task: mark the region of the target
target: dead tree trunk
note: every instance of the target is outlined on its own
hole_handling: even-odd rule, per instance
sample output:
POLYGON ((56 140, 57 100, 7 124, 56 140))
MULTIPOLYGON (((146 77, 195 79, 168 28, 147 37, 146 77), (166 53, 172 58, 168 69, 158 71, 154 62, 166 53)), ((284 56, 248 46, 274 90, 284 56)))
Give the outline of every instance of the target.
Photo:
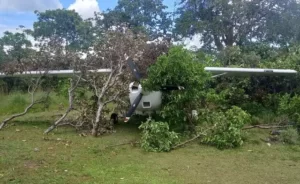
POLYGON ((69 101, 69 105, 65 113, 51 126, 46 130, 45 130, 44 134, 48 134, 49 133, 59 126, 68 115, 73 109, 74 93, 75 90, 78 86, 81 79, 81 77, 79 77, 76 82, 75 84, 73 80, 74 79, 70 79, 70 88, 68 90, 69 101))
MULTIPOLYGON (((24 112, 13 115, 10 117, 2 121, 0 125, 0 130, 1 130, 6 126, 8 122, 16 118, 26 115, 31 108, 36 104, 43 102, 44 100, 41 99, 36 101, 34 98, 35 93, 38 87, 39 87, 40 81, 41 78, 38 78, 37 81, 28 87, 28 93, 31 94, 31 102, 29 106, 27 106, 25 110, 24 111, 24 112)), ((47 95, 48 97, 48 94, 47 95)))

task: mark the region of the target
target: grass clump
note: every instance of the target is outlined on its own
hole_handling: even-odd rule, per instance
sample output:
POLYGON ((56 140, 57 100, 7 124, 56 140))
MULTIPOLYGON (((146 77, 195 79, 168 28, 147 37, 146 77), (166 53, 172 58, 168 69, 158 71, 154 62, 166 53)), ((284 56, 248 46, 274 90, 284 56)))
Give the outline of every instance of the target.
POLYGON ((297 129, 293 128, 289 128, 285 130, 280 134, 280 140, 285 143, 295 145, 293 144, 297 144, 299 139, 299 135, 297 129))
POLYGON ((0 115, 4 115, 21 112, 25 110, 24 109, 29 102, 29 95, 28 97, 24 94, 18 93, 14 93, 10 95, 0 95, 0 102, 1 100, 0 107, 0 115))

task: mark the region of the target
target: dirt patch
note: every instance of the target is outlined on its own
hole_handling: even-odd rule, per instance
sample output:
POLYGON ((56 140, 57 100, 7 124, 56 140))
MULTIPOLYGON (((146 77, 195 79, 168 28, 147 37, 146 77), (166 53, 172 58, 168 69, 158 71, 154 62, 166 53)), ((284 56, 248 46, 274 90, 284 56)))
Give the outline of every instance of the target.
POLYGON ((29 169, 36 170, 40 167, 40 164, 34 161, 27 161, 24 163, 24 167, 29 169))

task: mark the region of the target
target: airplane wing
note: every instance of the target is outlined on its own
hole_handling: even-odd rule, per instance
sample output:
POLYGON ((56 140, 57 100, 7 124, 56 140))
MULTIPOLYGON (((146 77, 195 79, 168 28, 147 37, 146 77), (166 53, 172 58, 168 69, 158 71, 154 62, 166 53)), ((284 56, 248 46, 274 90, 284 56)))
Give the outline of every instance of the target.
MULTIPOLYGON (((69 77, 75 74, 80 74, 80 71, 68 70, 50 70, 48 71, 27 71, 20 73, 20 72, 12 74, 8 74, 2 73, 0 71, 0 78, 9 77, 39 77, 46 74, 46 75, 62 77, 69 77)), ((99 69, 97 70, 89 70, 89 72, 96 73, 110 73, 111 71, 111 69, 99 69)))
MULTIPOLYGON (((251 76, 255 75, 266 76, 279 76, 290 75, 294 75, 298 73, 296 70, 286 69, 272 69, 250 68, 237 68, 215 67, 205 67, 205 71, 212 73, 213 75, 220 76, 226 75, 227 76, 251 76)), ((2 73, 0 71, 0 78, 9 77, 38 77, 46 74, 52 76, 65 77, 69 77, 75 74, 80 74, 80 71, 68 70, 51 70, 49 71, 27 71, 20 73, 20 72, 12 74, 8 74, 2 73)), ((100 69, 96 70, 91 70, 88 72, 97 73, 110 73, 112 69, 100 69)))
POLYGON ((217 67, 205 67, 205 71, 212 73, 213 75, 220 76, 256 76, 254 75, 261 76, 279 76, 294 75, 298 73, 296 70, 286 69, 271 69, 253 68, 235 68, 217 67))

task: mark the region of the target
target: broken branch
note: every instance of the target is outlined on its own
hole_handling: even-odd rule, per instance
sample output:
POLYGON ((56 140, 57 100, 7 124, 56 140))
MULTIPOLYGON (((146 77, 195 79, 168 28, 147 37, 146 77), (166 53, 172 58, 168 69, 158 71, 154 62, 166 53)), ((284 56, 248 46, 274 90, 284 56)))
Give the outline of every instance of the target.
POLYGON ((81 75, 77 80, 75 84, 74 83, 72 78, 70 82, 70 87, 68 91, 69 99, 69 106, 64 114, 51 126, 43 133, 46 134, 47 134, 54 130, 57 126, 59 126, 61 122, 65 119, 72 110, 73 109, 74 93, 75 89, 78 87, 79 83, 81 80, 81 75))
POLYGON ((252 126, 245 127, 241 130, 247 130, 256 128, 263 129, 268 129, 283 128, 287 128, 292 126, 290 125, 281 126, 275 125, 272 126, 268 125, 270 126, 266 125, 256 125, 252 126))
MULTIPOLYGON (((10 117, 2 121, 2 123, 0 125, 0 130, 1 130, 6 126, 8 122, 16 118, 26 115, 28 112, 34 105, 44 102, 46 100, 38 99, 40 100, 35 100, 34 97, 36 91, 39 86, 41 77, 39 77, 34 84, 34 82, 31 83, 33 84, 28 87, 28 92, 31 96, 31 103, 25 108, 24 112, 13 115, 10 117)), ((50 93, 47 93, 47 97, 49 94, 50 93)))

